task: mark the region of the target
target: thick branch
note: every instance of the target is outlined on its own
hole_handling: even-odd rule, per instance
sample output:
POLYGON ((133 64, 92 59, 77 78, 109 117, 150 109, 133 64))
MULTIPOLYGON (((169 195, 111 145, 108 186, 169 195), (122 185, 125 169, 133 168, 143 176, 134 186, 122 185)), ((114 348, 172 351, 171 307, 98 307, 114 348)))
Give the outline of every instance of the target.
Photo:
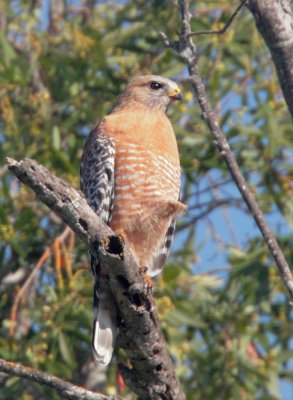
POLYGON ((28 159, 18 162, 12 159, 7 159, 9 169, 23 182, 32 188, 40 200, 48 206, 71 227, 74 232, 80 237, 103 264, 109 273, 111 286, 123 323, 120 329, 120 344, 126 351, 132 365, 131 369, 121 365, 121 371, 128 386, 138 394, 141 399, 151 399, 181 400, 185 399, 166 348, 166 344, 160 326, 153 298, 141 272, 126 244, 121 249, 121 244, 109 227, 105 225, 89 206, 82 194, 71 187, 64 181, 54 176, 45 168, 33 160, 28 159), (107 242, 107 252, 105 247, 107 242))
POLYGON ((199 72, 197 62, 197 53, 196 48, 191 38, 190 13, 188 0, 178 0, 181 19, 181 30, 178 42, 171 42, 164 33, 160 34, 166 46, 170 47, 174 51, 182 58, 188 67, 191 83, 197 100, 201 108, 203 117, 206 121, 209 127, 217 147, 223 157, 232 176, 234 181, 238 188, 256 223, 264 238, 265 242, 271 253, 279 269, 280 274, 293 301, 293 278, 289 267, 282 251, 278 243, 265 220, 264 215, 239 168, 224 134, 220 128, 218 122, 207 97, 206 91, 199 72))
POLYGON ((271 53, 277 72, 278 76, 285 100, 292 117, 293 119, 293 33, 293 14, 289 0, 248 0, 247 5, 255 20, 257 28, 265 41, 271 53))
POLYGON ((51 388, 57 392, 62 398, 70 400, 114 400, 114 396, 107 396, 90 391, 63 380, 57 377, 16 363, 0 359, 0 371, 9 375, 16 376, 23 378, 28 380, 51 388))

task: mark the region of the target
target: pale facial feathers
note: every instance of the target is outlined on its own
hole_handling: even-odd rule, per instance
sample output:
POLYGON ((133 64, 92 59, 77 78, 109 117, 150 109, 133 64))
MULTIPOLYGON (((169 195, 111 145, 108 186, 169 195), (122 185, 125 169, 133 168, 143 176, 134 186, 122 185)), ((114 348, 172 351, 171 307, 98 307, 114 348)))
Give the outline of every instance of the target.
POLYGON ((146 75, 144 76, 136 76, 126 88, 124 92, 119 99, 117 106, 115 107, 115 111, 123 109, 126 105, 129 106, 130 101, 147 107, 165 112, 172 101, 182 99, 182 95, 180 90, 176 83, 170 79, 155 75, 146 75))

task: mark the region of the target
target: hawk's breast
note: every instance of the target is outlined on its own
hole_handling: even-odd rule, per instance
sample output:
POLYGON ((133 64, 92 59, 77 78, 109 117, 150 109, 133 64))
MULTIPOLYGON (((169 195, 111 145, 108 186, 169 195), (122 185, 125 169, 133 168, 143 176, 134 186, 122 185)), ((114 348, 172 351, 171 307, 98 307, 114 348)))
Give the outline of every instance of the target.
POLYGON ((140 119, 130 113, 126 116, 121 113, 114 114, 106 118, 106 130, 110 135, 115 147, 114 198, 114 204, 110 226, 116 231, 125 228, 134 218, 138 218, 146 212, 148 207, 152 207, 156 202, 172 200, 178 200, 180 188, 180 167, 178 151, 175 135, 172 127, 167 117, 162 113, 152 112, 148 116, 141 112, 140 119))

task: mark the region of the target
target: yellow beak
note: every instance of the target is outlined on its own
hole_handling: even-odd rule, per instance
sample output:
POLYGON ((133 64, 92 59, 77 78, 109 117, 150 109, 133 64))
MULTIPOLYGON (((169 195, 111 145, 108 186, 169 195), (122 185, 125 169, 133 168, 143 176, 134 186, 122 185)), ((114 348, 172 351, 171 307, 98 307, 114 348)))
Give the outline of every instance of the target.
POLYGON ((182 100, 183 98, 183 96, 179 88, 177 87, 172 90, 172 91, 168 93, 168 97, 172 99, 173 100, 182 100))

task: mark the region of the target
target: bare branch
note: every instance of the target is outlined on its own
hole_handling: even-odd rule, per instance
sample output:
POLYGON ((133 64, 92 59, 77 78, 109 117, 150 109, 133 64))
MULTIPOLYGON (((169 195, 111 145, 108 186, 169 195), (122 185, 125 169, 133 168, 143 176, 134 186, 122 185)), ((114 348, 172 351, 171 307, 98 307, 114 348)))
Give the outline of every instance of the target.
POLYGON ((286 103, 293 119, 293 40, 293 13, 289 0, 249 0, 247 3, 247 7, 251 12, 255 20, 257 28, 265 41, 271 53, 273 61, 275 65, 280 83, 286 103))
POLYGON ((190 22, 190 13, 188 0, 178 0, 181 19, 181 30, 178 42, 173 42, 163 33, 159 34, 166 45, 174 51, 182 58, 188 67, 190 79, 197 100, 201 108, 203 117, 206 121, 212 134, 216 146, 223 157, 232 176, 248 208, 264 238, 265 242, 273 257, 278 267, 280 274, 292 300, 293 300, 293 278, 288 264, 278 243, 265 220, 264 215, 246 181, 235 159, 224 134, 221 129, 207 97, 206 91, 199 72, 197 62, 197 53, 196 48, 190 36, 191 31, 190 22))
POLYGON ((244 5, 248 0, 242 0, 241 3, 236 9, 231 16, 228 21, 222 29, 218 30, 203 31, 195 32, 191 32, 189 36, 209 35, 220 35, 225 33, 228 29, 237 15, 240 11, 244 5))
POLYGON ((71 187, 64 181, 54 176, 45 168, 33 160, 28 159, 18 162, 12 159, 7 159, 9 169, 23 182, 31 187, 37 195, 39 199, 59 215, 84 242, 106 269, 110 277, 110 283, 121 317, 120 335, 119 342, 126 352, 130 360, 132 368, 120 364, 120 370, 128 386, 139 395, 141 400, 158 400, 163 398, 167 400, 184 400, 185 396, 181 389, 172 364, 160 326, 153 298, 143 276, 141 270, 136 263, 126 244, 122 245, 108 226, 104 224, 87 203, 83 195, 71 187))
POLYGON ((49 5, 49 25, 48 29, 50 34, 55 35, 59 34, 62 30, 64 21, 65 8, 65 1, 63 0, 50 0, 49 5))
POLYGON ((57 392, 62 398, 70 400, 115 400, 114 396, 107 396, 90 391, 79 386, 74 385, 55 376, 30 368, 17 363, 0 359, 0 371, 9 375, 16 376, 20 377, 28 380, 51 388, 57 392))
POLYGON ((1 11, 0 12, 0 31, 1 33, 5 33, 7 26, 7 16, 5 12, 1 11))
MULTIPOLYGON (((213 211, 219 207, 224 207, 228 205, 240 208, 241 204, 241 199, 229 199, 231 198, 227 199, 212 200, 208 202, 206 207, 203 211, 199 212, 194 216, 191 217, 186 223, 182 224, 177 227, 176 232, 180 232, 188 227, 193 225, 207 216, 213 211)), ((201 208, 204 204, 196 204, 193 206, 189 207, 189 210, 201 208)))

